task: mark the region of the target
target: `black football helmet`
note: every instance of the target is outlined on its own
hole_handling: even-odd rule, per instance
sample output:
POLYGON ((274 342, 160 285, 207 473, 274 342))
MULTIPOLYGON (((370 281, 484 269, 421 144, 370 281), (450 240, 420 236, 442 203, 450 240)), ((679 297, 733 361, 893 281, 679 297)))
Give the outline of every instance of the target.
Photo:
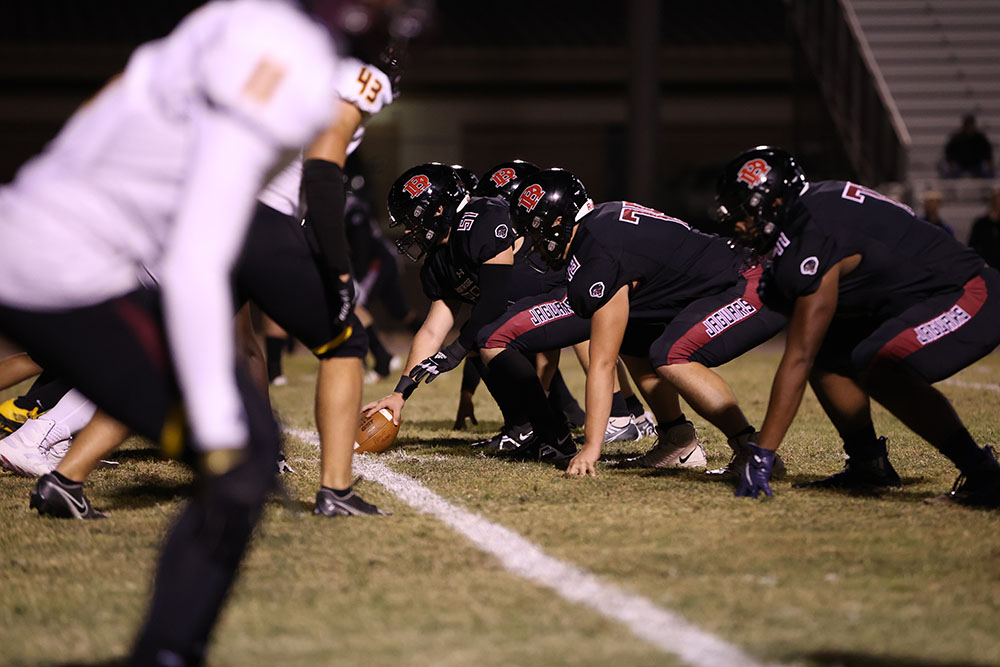
POLYGON ((783 149, 767 146, 759 146, 742 153, 728 164, 718 179, 716 196, 719 222, 742 244, 763 255, 772 249, 782 229, 788 211, 807 186, 806 176, 794 157, 783 149), (738 229, 736 223, 743 223, 738 229))
POLYGON ((402 223, 407 231, 395 242, 399 252, 413 261, 417 261, 446 235, 451 227, 457 213, 463 209, 469 200, 469 194, 455 169, 450 166, 439 163, 426 163, 412 167, 399 176, 390 188, 387 205, 391 228, 402 223))
POLYGON ((473 193, 479 183, 479 179, 477 175, 465 166, 458 164, 452 164, 452 168, 456 170, 465 187, 468 192, 473 193))
POLYGON ((539 167, 532 163, 518 159, 512 161, 500 163, 484 173, 473 192, 474 196, 493 197, 499 196, 510 201, 511 196, 525 177, 540 171, 539 167))
POLYGON ((540 171, 524 178, 511 199, 510 218, 516 231, 530 240, 533 248, 551 269, 561 269, 566 263, 565 255, 575 224, 594 209, 594 203, 588 196, 583 183, 571 172, 556 168, 540 171))

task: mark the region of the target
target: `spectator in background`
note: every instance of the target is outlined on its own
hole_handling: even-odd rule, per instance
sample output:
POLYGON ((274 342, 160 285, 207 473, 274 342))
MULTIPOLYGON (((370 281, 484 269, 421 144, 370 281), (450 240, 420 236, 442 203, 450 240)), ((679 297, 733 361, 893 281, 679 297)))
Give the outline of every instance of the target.
POLYGON ((967 177, 990 178, 994 176, 994 168, 992 144, 983 132, 977 128, 975 115, 969 114, 963 117, 961 128, 950 137, 945 147, 945 159, 941 166, 942 177, 950 178, 967 177))
POLYGON ((1000 183, 992 188, 987 212, 983 215, 974 220, 968 244, 973 249, 980 254, 989 265, 996 268, 1000 268, 1000 183))
POLYGON ((923 209, 923 218, 932 224, 941 228, 954 238, 954 230, 947 222, 943 220, 940 213, 940 209, 942 201, 942 195, 940 191, 931 189, 924 192, 922 199, 923 209))

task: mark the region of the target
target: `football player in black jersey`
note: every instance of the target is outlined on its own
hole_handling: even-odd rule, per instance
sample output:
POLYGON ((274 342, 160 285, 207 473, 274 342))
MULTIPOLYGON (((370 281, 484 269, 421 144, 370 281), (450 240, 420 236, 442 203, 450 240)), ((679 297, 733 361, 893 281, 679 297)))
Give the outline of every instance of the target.
POLYGON ((730 360, 775 335, 785 324, 785 317, 761 306, 755 291, 761 268, 748 263, 748 254, 722 238, 695 231, 684 222, 647 207, 622 200, 594 205, 580 180, 567 170, 549 169, 524 179, 512 203, 511 220, 552 268, 565 267, 568 284, 567 301, 577 315, 591 319, 591 364, 587 379, 585 446, 569 464, 568 475, 593 475, 610 413, 613 377, 620 352, 659 421, 660 442, 646 456, 671 466, 705 455, 681 410, 678 394, 726 435, 735 454, 726 472, 737 469, 733 463, 750 451, 743 446, 754 434, 727 383, 710 368, 730 360), (670 429, 688 424, 686 438, 664 437, 670 429))
MULTIPOLYGON (((389 408, 397 424, 405 400, 421 381, 431 382, 441 373, 455 368, 476 344, 476 333, 503 313, 514 292, 533 279, 522 280, 517 276, 526 270, 536 274, 531 268, 516 262, 515 258, 523 243, 511 229, 507 201, 501 197, 471 197, 462 180, 451 166, 429 162, 409 169, 396 180, 390 189, 388 204, 391 225, 403 224, 407 230, 397 242, 400 251, 414 261, 423 260, 420 276, 424 292, 432 302, 426 320, 414 337, 401 379, 393 393, 364 407, 368 414, 382 408, 389 408), (463 302, 473 306, 455 341, 442 347, 463 302)), ((529 420, 538 427, 532 435, 544 443, 562 443, 564 451, 552 450, 551 460, 565 459, 576 450, 566 431, 564 439, 558 431, 560 425, 546 414, 529 420)), ((545 403, 545 397, 539 386, 540 400, 531 404, 545 403)), ((518 359, 533 368, 530 361, 518 359)))
POLYGON ((1000 273, 942 230, 915 216, 911 209, 859 184, 842 181, 809 182, 794 157, 779 148, 760 146, 735 157, 720 176, 717 195, 721 221, 732 225, 741 242, 770 260, 761 291, 765 302, 790 313, 787 344, 773 383, 767 412, 736 495, 772 494, 769 484, 771 462, 796 413, 808 381, 843 439, 850 458, 836 486, 899 485, 899 479, 887 461, 884 440, 876 441, 870 413, 870 397, 949 458, 962 474, 952 491, 929 500, 990 507, 1000 506, 1000 468, 991 449, 978 446, 944 396, 931 386, 983 357, 1000 344, 1000 273))

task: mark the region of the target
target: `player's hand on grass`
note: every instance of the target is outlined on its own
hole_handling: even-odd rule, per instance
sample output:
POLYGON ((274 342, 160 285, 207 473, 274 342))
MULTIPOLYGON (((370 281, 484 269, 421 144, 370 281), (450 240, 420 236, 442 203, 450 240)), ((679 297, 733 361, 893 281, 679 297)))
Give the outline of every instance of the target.
POLYGON ((479 425, 475 414, 473 400, 473 395, 466 391, 461 391, 455 422, 453 428, 455 430, 466 430, 467 426, 466 421, 471 421, 471 425, 479 425))
POLYGON ((584 446, 570 461, 564 474, 566 477, 587 476, 596 476, 596 470, 595 465, 600 456, 600 452, 584 446))
POLYGON ((398 426, 400 422, 401 411, 405 403, 403 396, 400 393, 394 392, 378 400, 367 404, 362 407, 362 411, 365 417, 367 417, 384 408, 389 410, 393 416, 393 423, 398 426))
POLYGON ((735 496, 757 498, 761 491, 768 497, 773 497, 773 493, 769 485, 772 468, 774 464, 775 452, 763 449, 753 443, 749 443, 751 455, 742 472, 735 496))

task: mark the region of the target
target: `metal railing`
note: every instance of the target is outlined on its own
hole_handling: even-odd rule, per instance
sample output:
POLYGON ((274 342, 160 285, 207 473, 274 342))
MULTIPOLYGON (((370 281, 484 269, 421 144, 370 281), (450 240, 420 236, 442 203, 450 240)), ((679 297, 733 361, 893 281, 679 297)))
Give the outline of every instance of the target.
POLYGON ((789 17, 797 35, 800 48, 817 80, 848 155, 861 180, 873 184, 905 180, 910 136, 868 46, 849 0, 786 0, 789 17))

